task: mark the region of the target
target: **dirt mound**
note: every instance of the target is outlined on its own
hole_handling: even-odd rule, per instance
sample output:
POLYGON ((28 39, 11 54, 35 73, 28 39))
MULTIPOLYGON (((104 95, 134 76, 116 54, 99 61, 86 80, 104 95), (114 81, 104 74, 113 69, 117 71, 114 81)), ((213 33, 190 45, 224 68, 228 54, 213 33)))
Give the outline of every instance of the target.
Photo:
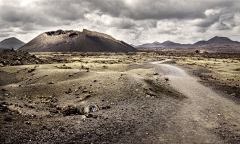
POLYGON ((6 65, 12 66, 16 65, 31 64, 42 64, 43 62, 43 61, 37 58, 36 57, 35 55, 31 55, 27 52, 19 50, 16 51, 12 49, 11 50, 9 49, 0 49, 0 66, 8 66, 6 65))
POLYGON ((136 49, 126 43, 122 41, 117 40, 110 36, 102 33, 94 32, 84 29, 83 32, 75 31, 71 30, 67 31, 60 30, 56 31, 47 32, 40 35, 25 45, 21 48, 20 49, 25 51, 32 52, 133 52, 137 51, 136 49))

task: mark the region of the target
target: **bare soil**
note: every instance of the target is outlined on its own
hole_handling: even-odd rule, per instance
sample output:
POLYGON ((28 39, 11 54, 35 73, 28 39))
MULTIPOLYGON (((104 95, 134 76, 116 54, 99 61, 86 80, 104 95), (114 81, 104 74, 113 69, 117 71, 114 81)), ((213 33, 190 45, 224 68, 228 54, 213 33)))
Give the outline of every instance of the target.
MULTIPOLYGON (((0 67, 0 76, 1 80, 0 93, 0 139, 1 143, 236 143, 240 142, 240 130, 239 115, 233 115, 239 112, 239 100, 235 97, 230 101, 227 97, 233 97, 229 95, 224 96, 218 94, 202 85, 194 78, 188 75, 183 75, 186 77, 174 79, 171 75, 171 69, 164 68, 164 65, 157 65, 148 62, 156 61, 160 61, 164 59, 176 57, 154 53, 144 53, 33 53, 37 58, 42 60, 46 64, 39 64, 8 66, 0 67), (67 105, 87 107, 89 104, 96 104, 101 110, 86 114, 72 113, 66 116, 62 112, 62 108, 67 105), (187 84, 191 86, 192 83, 185 83, 186 79, 195 80, 193 91, 197 90, 197 95, 191 95, 191 91, 187 91, 189 86, 183 87, 187 84), (198 97, 202 93, 208 93, 203 97, 198 97)), ((185 73, 183 69, 177 68, 176 74, 180 71, 185 73)))

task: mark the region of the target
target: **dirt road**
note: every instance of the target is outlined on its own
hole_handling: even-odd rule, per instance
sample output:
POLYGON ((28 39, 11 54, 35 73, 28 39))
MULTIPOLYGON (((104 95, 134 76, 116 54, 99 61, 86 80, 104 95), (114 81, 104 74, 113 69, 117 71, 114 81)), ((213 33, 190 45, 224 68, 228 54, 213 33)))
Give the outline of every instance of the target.
MULTIPOLYGON (((188 97, 184 102, 184 105, 180 108, 178 113, 173 117, 169 120, 173 122, 179 127, 179 132, 175 133, 177 139, 184 143, 223 143, 227 142, 234 143, 240 142, 240 108, 239 101, 236 99, 230 100, 222 95, 218 94, 211 89, 200 84, 197 79, 190 76, 182 69, 173 65, 165 64, 163 63, 170 60, 168 59, 164 61, 154 62, 151 63, 158 65, 162 70, 162 75, 168 78, 170 86, 183 94, 188 97)), ((177 142, 173 140, 167 142, 177 142)))

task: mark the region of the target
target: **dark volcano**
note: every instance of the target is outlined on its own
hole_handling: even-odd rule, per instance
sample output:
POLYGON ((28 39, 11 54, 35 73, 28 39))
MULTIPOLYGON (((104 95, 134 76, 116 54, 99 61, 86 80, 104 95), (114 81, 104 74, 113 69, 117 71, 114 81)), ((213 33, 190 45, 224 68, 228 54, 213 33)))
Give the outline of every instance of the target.
POLYGON ((14 37, 10 38, 4 40, 0 42, 0 48, 9 49, 13 49, 11 48, 16 49, 17 49, 23 46, 25 43, 14 37))
POLYGON ((21 48, 20 49, 25 51, 32 52, 133 52, 137 51, 136 49, 122 41, 119 41, 108 35, 96 32, 94 32, 84 29, 83 32, 75 31, 65 31, 61 30, 43 33, 25 45, 21 48))

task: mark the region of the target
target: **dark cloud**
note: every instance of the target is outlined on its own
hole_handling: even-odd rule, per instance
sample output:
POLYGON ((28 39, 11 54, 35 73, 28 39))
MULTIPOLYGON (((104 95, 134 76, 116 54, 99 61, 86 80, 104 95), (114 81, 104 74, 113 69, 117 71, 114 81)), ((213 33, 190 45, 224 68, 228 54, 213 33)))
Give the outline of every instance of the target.
POLYGON ((206 28, 210 27, 210 26, 219 21, 220 16, 218 15, 216 16, 212 16, 202 20, 197 24, 195 25, 201 27, 206 28))
POLYGON ((232 28, 228 26, 222 22, 218 23, 217 23, 215 28, 218 30, 228 30, 232 28))
POLYGON ((204 18, 205 16, 204 12, 208 9, 222 7, 226 7, 233 6, 235 2, 233 1, 224 1, 220 0, 212 1, 199 0, 201 1, 183 0, 179 1, 173 0, 135 0, 131 1, 115 0, 114 1, 106 0, 99 1, 93 0, 89 0, 90 3, 91 1, 91 6, 96 9, 98 9, 102 12, 106 13, 115 17, 126 17, 131 18, 136 20, 151 19, 155 19, 159 20, 164 19, 187 19, 204 18))
POLYGON ((0 37, 10 37, 10 34, 0 34, 0 37))
POLYGON ((210 31, 218 31, 231 30, 239 25, 240 18, 236 18, 236 14, 240 12, 240 5, 238 1, 230 0, 26 0, 0 0, 0 29, 1 37, 5 37, 16 34, 25 38, 25 35, 29 34, 27 38, 31 38, 30 34, 38 34, 47 30, 53 30, 57 28, 73 29, 92 28, 96 31, 107 32, 105 31, 112 32, 114 38, 115 35, 125 40, 129 40, 132 44, 135 41, 140 42, 149 39, 153 34, 157 38, 162 34, 174 37, 178 35, 188 35, 189 37, 195 34, 199 34, 206 33, 210 31), (164 20, 167 20, 172 25, 165 24, 164 20), (184 27, 185 31, 181 31, 184 27), (141 40, 142 37, 145 40, 141 40))

